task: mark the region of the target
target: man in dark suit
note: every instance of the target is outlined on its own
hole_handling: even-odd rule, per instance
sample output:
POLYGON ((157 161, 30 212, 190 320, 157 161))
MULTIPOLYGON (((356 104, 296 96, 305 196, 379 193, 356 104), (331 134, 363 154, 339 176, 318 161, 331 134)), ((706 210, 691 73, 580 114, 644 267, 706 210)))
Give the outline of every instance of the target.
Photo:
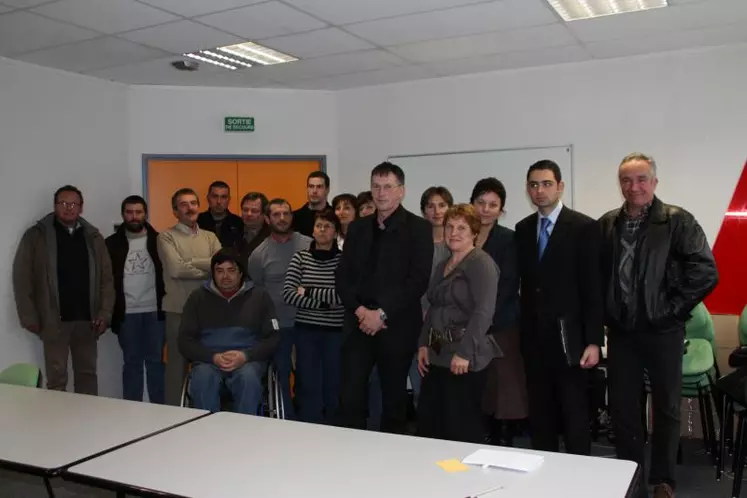
POLYGON ((405 193, 405 174, 397 165, 386 162, 374 167, 371 176, 371 188, 377 210, 376 215, 355 220, 349 227, 343 254, 336 273, 336 287, 346 309, 343 331, 345 335, 342 350, 341 393, 339 413, 340 426, 365 429, 369 378, 373 368, 377 366, 382 395, 382 411, 380 429, 385 432, 403 433, 406 425, 406 381, 422 324, 421 297, 427 289, 431 272, 433 253, 432 229, 430 223, 400 206, 405 193))
POLYGON ((597 365, 604 336, 599 263, 600 236, 598 226, 594 220, 564 206, 560 200, 564 187, 558 165, 549 159, 532 164, 527 173, 527 191, 538 212, 525 218, 516 225, 516 238, 521 287, 521 345, 526 367, 532 445, 535 450, 559 451, 558 433, 563 434, 566 452, 589 455, 591 443, 586 370, 597 365), (561 328, 569 341, 561 340, 561 328))

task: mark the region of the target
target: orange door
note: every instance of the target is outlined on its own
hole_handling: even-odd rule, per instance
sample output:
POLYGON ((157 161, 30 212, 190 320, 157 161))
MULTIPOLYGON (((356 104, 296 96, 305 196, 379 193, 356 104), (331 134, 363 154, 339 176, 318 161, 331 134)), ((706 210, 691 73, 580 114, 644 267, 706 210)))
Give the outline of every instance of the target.
POLYGON ((163 230, 175 224, 176 220, 171 205, 171 197, 178 189, 186 187, 194 189, 199 197, 201 210, 207 210, 207 193, 209 185, 214 181, 221 180, 226 182, 231 188, 231 198, 230 210, 235 213, 239 212, 238 205, 241 195, 237 189, 237 162, 233 160, 165 160, 155 159, 148 162, 147 195, 149 203, 149 220, 156 230, 163 230))
POLYGON ((316 160, 247 160, 238 162, 238 201, 246 192, 255 191, 264 193, 270 200, 277 197, 282 197, 289 201, 293 210, 297 209, 307 202, 306 186, 308 174, 321 169, 320 161, 316 160))

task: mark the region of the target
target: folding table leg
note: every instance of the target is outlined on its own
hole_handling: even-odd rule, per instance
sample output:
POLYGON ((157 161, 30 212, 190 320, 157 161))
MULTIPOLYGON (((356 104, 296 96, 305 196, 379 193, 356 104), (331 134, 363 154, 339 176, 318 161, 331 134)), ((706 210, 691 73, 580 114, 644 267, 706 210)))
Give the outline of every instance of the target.
MULTIPOLYGON (((738 449, 735 455, 735 465, 734 480, 732 494, 733 497, 738 498, 740 494, 744 467, 747 454, 745 447, 744 441, 740 439, 738 449)), ((747 424, 747 418, 744 414, 740 414, 739 421, 739 433, 744 437, 747 424)))

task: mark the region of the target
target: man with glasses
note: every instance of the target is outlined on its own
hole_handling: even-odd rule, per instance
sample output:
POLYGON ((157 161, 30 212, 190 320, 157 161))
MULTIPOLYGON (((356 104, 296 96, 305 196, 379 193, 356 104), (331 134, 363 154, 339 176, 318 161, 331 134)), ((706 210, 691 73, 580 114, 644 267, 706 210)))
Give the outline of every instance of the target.
POLYGON ((111 263, 104 239, 98 230, 81 217, 83 206, 83 195, 75 186, 65 185, 54 193, 54 212, 47 215, 26 231, 19 244, 13 264, 13 285, 18 316, 22 327, 40 337, 43 344, 48 389, 65 390, 68 379, 67 372, 68 356, 72 355, 75 393, 97 395, 97 340, 110 323, 115 299, 111 263))
POLYGON ((561 201, 564 185, 558 165, 550 160, 542 160, 530 166, 527 175, 527 193, 538 211, 517 223, 515 233, 520 280, 521 328, 521 348, 525 365, 532 447, 538 450, 558 452, 559 448, 558 433, 563 436, 565 449, 568 453, 589 455, 591 450, 590 422, 587 395, 587 371, 598 363, 603 337, 603 326, 599 260, 600 237, 596 221, 565 206, 561 201))
POLYGON ((375 364, 378 370, 382 394, 381 431, 404 434, 406 423, 407 396, 406 391, 407 376, 422 325, 421 297, 427 289, 431 272, 433 253, 432 229, 430 223, 405 209, 401 204, 405 194, 405 174, 399 166, 386 162, 375 167, 371 174, 371 189, 376 207, 376 216, 358 219, 350 224, 342 257, 336 272, 336 287, 346 309, 343 327, 344 340, 342 348, 341 391, 339 421, 342 426, 363 429, 366 424, 366 407, 369 377, 375 364))

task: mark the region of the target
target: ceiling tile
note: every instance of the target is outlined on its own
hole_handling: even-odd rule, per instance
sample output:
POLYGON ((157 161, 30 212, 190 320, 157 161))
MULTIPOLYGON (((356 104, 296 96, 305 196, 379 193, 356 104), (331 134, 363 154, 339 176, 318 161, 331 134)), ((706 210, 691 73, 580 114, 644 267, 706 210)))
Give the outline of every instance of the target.
POLYGON ((345 29, 365 39, 382 46, 390 46, 421 41, 461 36, 486 32, 506 30, 554 23, 559 21, 547 5, 540 0, 505 0, 457 8, 349 25, 345 29))
POLYGON ((160 50, 150 48, 128 41, 112 37, 106 37, 39 51, 23 55, 17 59, 45 66, 55 67, 75 72, 83 72, 96 69, 121 65, 163 57, 167 54, 160 50))
POLYGON ((582 48, 578 46, 562 47, 509 53, 431 63, 424 65, 424 67, 442 76, 447 76, 537 66, 551 65, 564 63, 585 61, 591 59, 590 55, 582 48))
POLYGON ((575 40, 564 26, 560 24, 551 25, 461 37, 430 41, 392 47, 390 51, 408 60, 415 62, 428 62, 432 61, 485 55, 550 47, 565 46, 577 44, 575 40))
POLYGON ((236 35, 249 40, 255 40, 324 28, 326 24, 304 13, 276 1, 269 2, 197 18, 198 21, 236 35))
POLYGON ((346 24, 350 23, 404 15, 414 13, 431 11, 446 8, 483 2, 486 0, 387 0, 365 1, 341 0, 285 0, 286 2, 295 6, 302 10, 325 20, 333 24, 346 24))
POLYGON ((11 7, 18 8, 27 8, 50 2, 56 0, 4 0, 2 3, 11 7))
POLYGON ((0 4, 0 14, 6 13, 12 11, 10 10, 14 10, 10 7, 6 6, 2 4, 0 4))
POLYGON ((226 45, 229 45, 245 41, 239 38, 195 22, 184 20, 134 31, 119 36, 123 38, 146 45, 179 54, 226 45))
POLYGON ((32 11, 48 17, 68 22, 83 27, 109 34, 132 30, 176 20, 176 16, 130 0, 63 0, 45 5, 32 9, 32 11))
POLYGON ((293 83, 289 83, 287 87, 303 89, 332 90, 338 90, 350 88, 385 84, 416 80, 436 77, 437 75, 421 67, 415 66, 406 66, 376 70, 347 74, 330 77, 311 80, 304 80, 293 83))
POLYGON ((375 48, 375 46, 337 28, 325 29, 281 37, 271 38, 260 41, 263 45, 300 58, 310 58, 375 48))
POLYGON ((47 47, 84 40, 100 36, 98 33, 46 18, 24 11, 18 11, 0 16, 0 55, 9 55, 33 51, 47 47))
POLYGON ((596 58, 608 58, 634 55, 671 50, 675 50, 695 47, 710 46, 747 42, 747 31, 742 23, 730 25, 692 30, 653 34, 643 38, 635 37, 589 43, 585 45, 590 54, 596 58))
POLYGON ((264 77, 282 83, 286 83, 306 79, 327 77, 342 74, 372 70, 404 65, 404 61, 395 55, 382 50, 369 50, 333 55, 311 59, 306 59, 290 63, 268 66, 256 67, 258 73, 264 77))
POLYGON ((567 23, 568 28, 583 42, 589 42, 622 38, 631 38, 656 34, 666 31, 683 30, 714 26, 740 22, 747 22, 747 2, 743 0, 721 0, 717 2, 688 3, 681 5, 674 5, 669 7, 625 14, 571 22, 567 23))
POLYGON ((192 17, 241 7, 266 1, 267 0, 163 0, 139 0, 142 2, 168 11, 173 13, 187 17, 192 17))

